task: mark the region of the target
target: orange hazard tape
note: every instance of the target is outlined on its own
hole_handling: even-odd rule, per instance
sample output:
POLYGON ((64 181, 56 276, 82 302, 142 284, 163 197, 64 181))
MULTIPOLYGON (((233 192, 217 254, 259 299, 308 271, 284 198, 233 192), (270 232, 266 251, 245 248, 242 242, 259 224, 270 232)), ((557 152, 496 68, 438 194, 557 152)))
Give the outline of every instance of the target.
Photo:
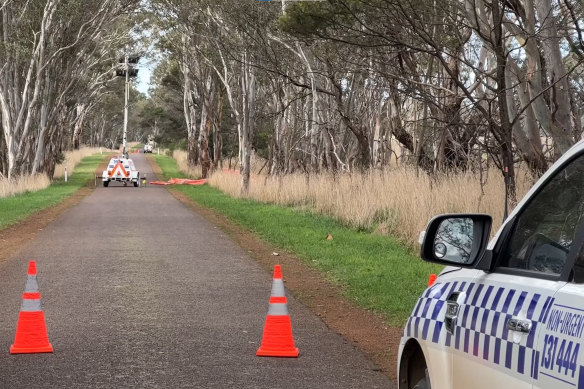
POLYGON ((149 183, 152 185, 174 185, 172 184, 181 185, 202 185, 206 183, 207 179, 192 180, 190 179, 171 178, 171 179, 166 182, 160 181, 154 181, 149 183))

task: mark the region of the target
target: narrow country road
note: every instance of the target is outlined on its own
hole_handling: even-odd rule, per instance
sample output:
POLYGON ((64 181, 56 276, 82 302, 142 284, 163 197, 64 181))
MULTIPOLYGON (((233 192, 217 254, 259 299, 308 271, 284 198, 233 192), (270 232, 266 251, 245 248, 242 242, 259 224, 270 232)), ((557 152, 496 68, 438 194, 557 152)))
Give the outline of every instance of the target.
MULTIPOLYGON (((394 384, 357 350, 332 331, 314 314, 293 298, 288 299, 296 346, 300 349, 300 357, 295 359, 263 358, 254 356, 260 344, 273 276, 267 273, 220 230, 180 203, 162 187, 134 188, 113 184, 107 188, 99 187, 78 205, 68 210, 16 254, 0 264, 0 389, 31 388, 360 388, 393 388, 394 384), (36 260, 40 290, 50 340, 54 348, 54 354, 10 355, 8 350, 13 342, 29 260, 36 260)), ((137 168, 151 179, 153 175, 143 154, 132 154, 137 168)), ((286 280, 286 264, 282 264, 283 275, 286 280)))

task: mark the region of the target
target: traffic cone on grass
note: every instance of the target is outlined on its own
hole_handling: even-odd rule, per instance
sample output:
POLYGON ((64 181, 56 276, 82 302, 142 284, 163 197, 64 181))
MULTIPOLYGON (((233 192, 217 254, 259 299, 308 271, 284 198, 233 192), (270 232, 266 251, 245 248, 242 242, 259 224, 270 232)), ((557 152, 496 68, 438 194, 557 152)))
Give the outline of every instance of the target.
POLYGON ((36 265, 36 261, 30 261, 29 265, 26 285, 17 325, 14 343, 10 348, 10 354, 33 353, 49 353, 53 352, 53 346, 49 343, 44 314, 41 305, 41 295, 38 288, 36 265))
POLYGON ((276 265, 274 269, 273 282, 269 304, 269 309, 266 317, 261 346, 257 351, 256 356, 281 357, 298 357, 299 353, 299 349, 295 347, 293 337, 290 318, 287 307, 287 303, 280 265, 276 265))

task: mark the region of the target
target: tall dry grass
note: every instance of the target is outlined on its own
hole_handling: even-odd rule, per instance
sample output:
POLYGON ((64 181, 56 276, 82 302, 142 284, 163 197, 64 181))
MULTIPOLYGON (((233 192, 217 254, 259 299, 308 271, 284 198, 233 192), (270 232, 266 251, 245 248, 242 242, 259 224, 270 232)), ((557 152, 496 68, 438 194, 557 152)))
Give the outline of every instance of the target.
MULTIPOLYGON (((445 175, 433 178, 411 167, 402 167, 387 171, 375 171, 363 174, 357 173, 332 175, 324 174, 310 176, 295 174, 283 176, 269 176, 256 174, 264 164, 260 158, 254 157, 252 161, 253 170, 248 197, 262 202, 307 209, 331 216, 352 227, 368 230, 372 229, 379 233, 396 236, 414 248, 420 231, 424 230, 428 222, 434 215, 446 213, 487 213, 494 217, 494 232, 499 227, 503 220, 505 191, 502 175, 497 169, 491 169, 482 177, 469 172, 445 175)), ((222 170, 212 174, 209 180, 210 185, 233 197, 241 197, 241 182, 238 170, 222 170)), ((518 168, 517 173, 517 196, 519 200, 530 188, 535 181, 526 168, 518 168)), ((194 178, 200 177, 200 167, 190 168, 187 164, 186 151, 175 150, 173 156, 182 172, 194 178)))
POLYGON ((65 152, 65 158, 63 162, 55 167, 54 178, 60 178, 64 177, 65 173, 65 168, 67 168, 68 176, 72 173, 77 164, 86 157, 100 153, 100 149, 103 154, 110 152, 109 149, 94 147, 93 148, 87 147, 81 147, 80 149, 71 151, 65 152))
POLYGON ((183 150, 174 150, 172 155, 176 162, 179 170, 190 177, 196 178, 200 178, 202 175, 202 170, 200 165, 193 167, 188 165, 187 158, 187 152, 183 150))
MULTIPOLYGON (((328 174, 312 176, 308 179, 305 175, 292 175, 280 177, 253 176, 248 197, 264 202, 288 206, 303 207, 335 218, 350 226, 363 229, 372 229, 380 233, 396 236, 415 248, 418 236, 432 216, 443 213, 475 212, 492 214, 496 228, 502 223, 504 208, 504 187, 501 175, 496 169, 489 170, 485 184, 481 186, 479 177, 469 173, 447 175, 434 179, 412 168, 400 168, 389 171, 381 172, 377 171, 364 174, 342 174, 335 176, 328 174)), ((234 197, 241 197, 239 175, 234 172, 222 172, 212 174, 209 184, 234 197)), ((528 191, 533 183, 532 177, 523 170, 519 170, 518 181, 518 198, 528 191)))
POLYGON ((0 177, 0 198, 4 198, 26 192, 32 192, 47 188, 50 184, 50 180, 46 174, 39 174, 32 176, 25 176, 9 180, 6 178, 0 177))
MULTIPOLYGON (((0 176, 0 198, 17 195, 21 193, 38 191, 47 188, 51 182, 46 174, 38 174, 33 176, 24 176, 9 180, 0 176)), ((64 162, 56 166, 54 175, 55 179, 64 177, 66 167, 69 175, 82 159, 100 152, 100 148, 80 148, 82 149, 70 151, 65 153, 65 158, 64 162)), ((111 150, 102 149, 103 154, 111 150)))
MULTIPOLYGON (((202 178, 202 170, 200 165, 193 167, 188 165, 187 158, 187 153, 185 150, 173 150, 172 157, 176 161, 178 169, 183 173, 188 175, 193 178, 202 178)), ((250 171, 254 174, 259 174, 263 171, 266 172, 266 160, 252 153, 250 165, 250 171)), ((238 171, 240 166, 237 159, 234 159, 231 167, 234 171, 238 171)), ((225 160, 222 165, 227 169, 228 164, 225 160)))

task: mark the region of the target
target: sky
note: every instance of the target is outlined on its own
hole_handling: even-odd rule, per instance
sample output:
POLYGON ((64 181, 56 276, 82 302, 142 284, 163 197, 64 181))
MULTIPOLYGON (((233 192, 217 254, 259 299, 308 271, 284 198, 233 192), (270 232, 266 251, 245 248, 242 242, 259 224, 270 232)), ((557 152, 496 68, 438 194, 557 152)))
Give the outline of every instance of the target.
POLYGON ((143 93, 148 97, 152 74, 155 69, 161 61, 159 52, 156 49, 156 40, 151 40, 151 36, 152 32, 148 30, 140 31, 146 44, 150 39, 150 43, 143 49, 141 58, 138 65, 139 70, 136 82, 136 87, 139 92, 143 93))
POLYGON ((139 92, 143 93, 149 97, 148 89, 150 88, 150 79, 152 75, 153 67, 155 65, 144 65, 140 66, 138 74, 136 87, 139 92))

